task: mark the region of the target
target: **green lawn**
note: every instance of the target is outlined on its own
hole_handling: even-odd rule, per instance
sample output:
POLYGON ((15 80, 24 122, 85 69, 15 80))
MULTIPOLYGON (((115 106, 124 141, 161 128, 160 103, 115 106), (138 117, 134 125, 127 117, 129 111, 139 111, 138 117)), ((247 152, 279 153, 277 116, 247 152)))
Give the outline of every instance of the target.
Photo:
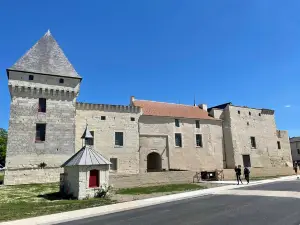
POLYGON ((0 173, 0 184, 3 183, 4 178, 4 174, 0 173))
POLYGON ((168 185, 152 186, 144 187, 140 187, 121 189, 117 190, 117 194, 131 195, 148 194, 155 193, 172 192, 176 192, 187 191, 192 190, 205 189, 206 187, 195 184, 170 184, 168 185))
POLYGON ((26 185, 8 186, 0 188, 0 221, 12 220, 43 215, 86 208, 100 206, 115 203, 109 199, 97 198, 85 200, 70 200, 62 199, 58 192, 59 188, 58 184, 56 183, 54 184, 40 184, 26 185))

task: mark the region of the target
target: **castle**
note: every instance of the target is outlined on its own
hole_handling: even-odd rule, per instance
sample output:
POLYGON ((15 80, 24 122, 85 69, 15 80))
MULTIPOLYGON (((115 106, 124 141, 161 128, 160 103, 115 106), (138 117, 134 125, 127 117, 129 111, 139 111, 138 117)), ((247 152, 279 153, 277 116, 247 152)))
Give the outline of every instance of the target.
POLYGON ((198 106, 166 103, 142 100, 131 97, 129 105, 116 105, 81 103, 76 100, 79 93, 82 79, 68 60, 50 32, 48 31, 36 44, 7 71, 8 84, 11 97, 6 166, 4 184, 38 183, 58 181, 62 163, 82 147, 81 135, 88 124, 94 139, 92 144, 111 162, 110 172, 118 174, 133 174, 157 171, 180 170, 189 170, 194 171, 230 168, 239 165, 255 168, 285 167, 291 163, 291 151, 287 131, 280 131, 276 129, 274 110, 250 108, 228 103, 209 108, 204 103, 198 106))

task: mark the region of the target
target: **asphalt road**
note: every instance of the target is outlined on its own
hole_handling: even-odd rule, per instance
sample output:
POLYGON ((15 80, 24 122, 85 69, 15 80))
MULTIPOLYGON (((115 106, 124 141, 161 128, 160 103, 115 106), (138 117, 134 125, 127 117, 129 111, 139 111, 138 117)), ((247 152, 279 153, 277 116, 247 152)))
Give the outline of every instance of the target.
MULTIPOLYGON (((202 197, 169 203, 133 210, 117 213, 64 223, 62 225, 78 225, 82 224, 89 225, 175 225, 194 225, 198 224, 205 225, 295 225, 300 225, 300 200, 296 198, 285 198, 273 197, 251 196, 223 195, 212 195, 202 197)), ((254 190, 271 191, 269 190, 284 191, 300 191, 300 180, 298 181, 291 181, 279 182, 256 186, 241 188, 248 191, 254 190)))

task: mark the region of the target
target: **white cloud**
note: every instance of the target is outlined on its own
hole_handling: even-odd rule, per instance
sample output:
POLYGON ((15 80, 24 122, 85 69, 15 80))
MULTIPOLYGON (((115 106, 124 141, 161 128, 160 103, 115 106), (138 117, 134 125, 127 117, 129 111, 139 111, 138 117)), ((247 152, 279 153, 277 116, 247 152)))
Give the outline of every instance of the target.
POLYGON ((292 107, 290 106, 292 105, 286 105, 283 107, 288 108, 292 107))

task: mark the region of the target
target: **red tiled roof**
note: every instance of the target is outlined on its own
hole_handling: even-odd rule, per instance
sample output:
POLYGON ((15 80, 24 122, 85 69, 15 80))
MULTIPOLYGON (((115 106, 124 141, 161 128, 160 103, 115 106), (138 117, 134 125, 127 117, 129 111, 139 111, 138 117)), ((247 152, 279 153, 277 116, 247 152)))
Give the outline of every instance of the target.
POLYGON ((135 106, 141 107, 143 111, 143 115, 156 116, 174 117, 181 118, 202 119, 210 119, 215 120, 215 118, 209 116, 207 111, 206 111, 202 109, 197 106, 193 106, 177 104, 158 102, 143 100, 135 100, 131 103, 135 106))

